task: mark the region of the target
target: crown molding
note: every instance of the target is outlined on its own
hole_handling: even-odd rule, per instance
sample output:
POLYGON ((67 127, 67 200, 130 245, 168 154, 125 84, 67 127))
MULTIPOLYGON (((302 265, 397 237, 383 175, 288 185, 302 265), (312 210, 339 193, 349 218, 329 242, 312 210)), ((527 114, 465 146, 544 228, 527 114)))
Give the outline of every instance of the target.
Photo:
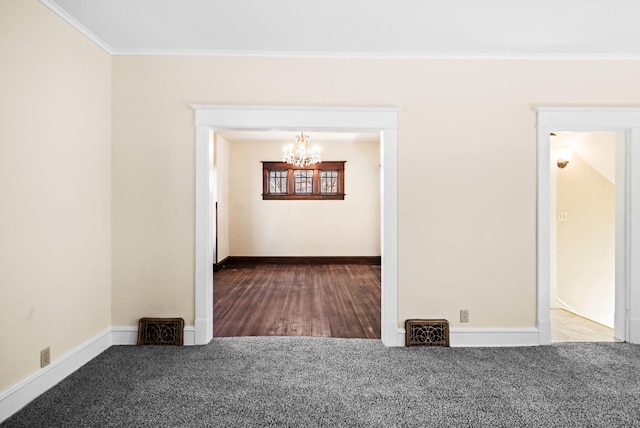
POLYGON ((51 0, 38 0, 44 5, 77 30, 87 37, 91 41, 111 55, 114 55, 114 50, 94 33, 70 15, 51 0))
POLYGON ((327 59, 383 59, 416 60, 424 59, 443 60, 640 60, 640 53, 635 54, 574 54, 570 53, 558 54, 528 54, 506 53, 502 54, 490 53, 406 53, 384 52, 317 52, 283 51, 253 51, 245 50, 239 51, 217 50, 179 49, 116 49, 111 52, 115 56, 199 56, 222 57, 294 58, 327 59))

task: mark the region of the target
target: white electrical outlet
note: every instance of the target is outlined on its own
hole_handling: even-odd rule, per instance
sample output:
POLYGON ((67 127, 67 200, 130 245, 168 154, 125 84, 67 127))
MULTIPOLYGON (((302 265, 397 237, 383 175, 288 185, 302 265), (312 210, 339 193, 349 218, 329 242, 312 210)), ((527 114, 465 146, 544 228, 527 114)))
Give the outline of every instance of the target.
POLYGON ((560 222, 565 222, 568 220, 568 216, 567 211, 558 211, 557 214, 557 221, 560 222))
POLYGON ((463 323, 468 323, 469 321, 469 310, 467 309, 461 309, 460 312, 460 322, 463 323))
POLYGON ((48 347, 44 349, 41 352, 40 356, 41 368, 43 368, 49 365, 50 363, 50 348, 48 347))

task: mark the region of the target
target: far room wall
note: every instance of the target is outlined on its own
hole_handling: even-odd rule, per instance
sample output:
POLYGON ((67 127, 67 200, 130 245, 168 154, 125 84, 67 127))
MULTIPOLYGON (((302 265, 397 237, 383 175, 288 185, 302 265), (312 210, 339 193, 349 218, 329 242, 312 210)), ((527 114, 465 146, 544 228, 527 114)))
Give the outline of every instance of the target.
POLYGON ((380 256, 380 142, 325 142, 312 139, 312 144, 321 146, 323 159, 327 161, 345 161, 345 200, 262 200, 262 161, 280 161, 282 146, 291 142, 272 143, 246 141, 229 143, 229 247, 231 256, 380 256))
POLYGON ((215 184, 210 188, 214 189, 215 195, 210 199, 213 204, 218 204, 211 207, 210 212, 214 214, 215 229, 217 232, 217 238, 215 242, 214 257, 213 263, 217 263, 230 256, 229 243, 229 142, 216 133, 213 154, 213 177, 211 177, 215 184))
MULTIPOLYGON (((567 220, 557 222, 557 297, 561 307, 602 324, 613 328, 615 289, 615 184, 606 177, 615 174, 602 174, 579 156, 575 148, 573 157, 566 168, 557 170, 557 210, 567 212, 567 220)), ((608 148, 612 160, 615 147, 615 133, 591 133, 590 140, 583 142, 602 147, 600 151, 608 148)), ((576 134, 573 139, 586 139, 589 134, 576 134)), ((608 157, 603 153, 594 159, 601 161, 608 157)), ((605 169, 613 172, 613 166, 605 169)))

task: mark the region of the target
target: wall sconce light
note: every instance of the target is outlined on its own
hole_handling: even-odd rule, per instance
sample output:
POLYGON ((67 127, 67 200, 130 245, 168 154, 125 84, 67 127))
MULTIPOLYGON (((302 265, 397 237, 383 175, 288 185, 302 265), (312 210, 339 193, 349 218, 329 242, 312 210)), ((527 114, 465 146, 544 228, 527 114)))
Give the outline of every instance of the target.
MULTIPOLYGON (((562 169, 566 167, 570 161, 572 157, 572 150, 568 148, 563 148, 559 150, 558 149, 557 166, 562 169)), ((557 139, 557 134, 552 132, 550 135, 551 140, 555 140, 556 137, 557 139)))
POLYGON ((570 161, 572 157, 572 151, 569 149, 561 149, 559 153, 557 161, 557 166, 562 169, 566 167, 570 161))

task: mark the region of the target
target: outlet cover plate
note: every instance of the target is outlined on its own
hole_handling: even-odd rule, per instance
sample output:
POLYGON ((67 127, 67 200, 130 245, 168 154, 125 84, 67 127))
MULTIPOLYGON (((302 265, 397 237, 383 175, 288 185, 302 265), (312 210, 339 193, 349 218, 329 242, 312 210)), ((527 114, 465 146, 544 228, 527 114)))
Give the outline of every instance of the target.
POLYGON ((48 347, 41 351, 40 358, 41 368, 43 368, 49 365, 50 363, 50 348, 48 347))

